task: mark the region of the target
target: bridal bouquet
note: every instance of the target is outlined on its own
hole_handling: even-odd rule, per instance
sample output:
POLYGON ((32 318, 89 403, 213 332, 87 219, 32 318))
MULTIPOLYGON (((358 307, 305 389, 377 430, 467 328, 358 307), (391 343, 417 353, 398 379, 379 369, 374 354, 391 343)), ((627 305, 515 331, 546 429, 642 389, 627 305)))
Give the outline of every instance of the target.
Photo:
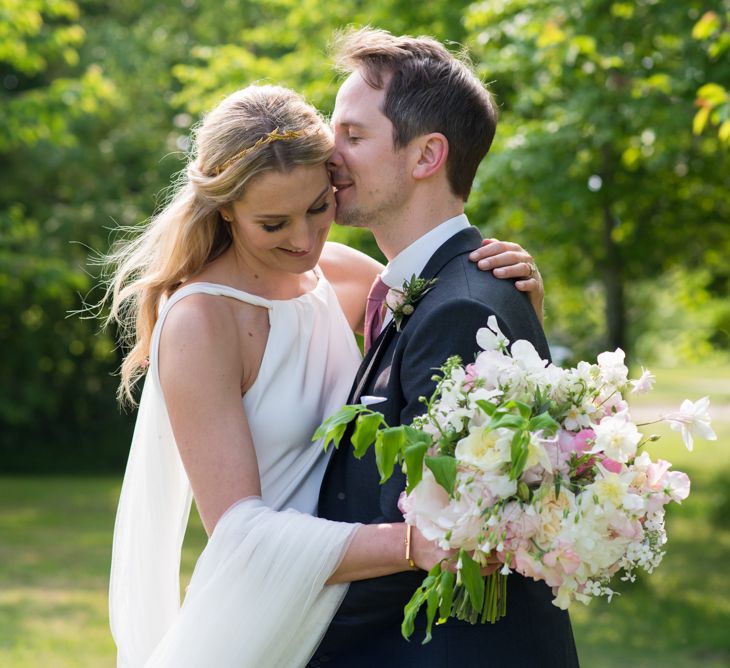
MULTIPOLYGON (((453 616, 473 622, 494 622, 506 614, 506 580, 511 571, 546 583, 552 588, 555 605, 565 610, 574 601, 588 603, 593 596, 613 596, 610 581, 615 574, 632 581, 638 568, 651 573, 663 559, 665 542, 664 507, 671 501, 680 502, 689 496, 690 479, 663 460, 653 461, 643 446, 659 437, 642 435, 628 410, 626 394, 650 391, 654 377, 645 369, 638 380, 629 380, 622 350, 601 353, 595 365, 584 362, 566 369, 545 363, 528 341, 516 340, 510 347, 493 316, 476 335, 481 352, 472 364, 464 366, 458 357, 451 357, 441 368, 435 393, 424 402, 427 410, 408 426, 387 427, 382 415, 362 405, 346 406, 322 425, 314 436, 338 445, 349 422, 357 419, 351 441, 359 458, 373 445, 382 483, 391 476, 396 464, 403 466, 408 482, 399 504, 406 521, 455 555, 456 564, 440 563, 431 570, 406 607, 402 631, 406 639, 413 633, 415 616, 424 604, 427 610, 427 642, 434 622, 453 616), (481 568, 496 558, 502 567, 483 578, 481 568)), ((678 412, 660 418, 680 432, 688 449, 692 450, 693 434, 714 440, 708 413, 708 398, 684 402, 678 412)))

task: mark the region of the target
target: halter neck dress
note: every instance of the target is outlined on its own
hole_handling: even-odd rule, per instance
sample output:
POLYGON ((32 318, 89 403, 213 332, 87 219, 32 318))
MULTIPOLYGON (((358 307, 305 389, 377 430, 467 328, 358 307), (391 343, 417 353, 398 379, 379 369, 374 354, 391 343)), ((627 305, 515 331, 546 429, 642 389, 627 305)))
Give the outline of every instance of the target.
POLYGON ((270 330, 257 378, 242 398, 257 457, 264 504, 273 509, 291 508, 315 515, 320 486, 328 459, 320 445, 311 442, 312 435, 320 423, 344 404, 361 358, 355 339, 331 285, 317 269, 318 282, 314 289, 295 298, 286 300, 270 300, 220 284, 201 282, 182 287, 165 303, 159 316, 152 347, 156 356, 159 343, 159 335, 167 315, 175 304, 189 295, 201 293, 232 298, 268 310, 270 330))
POLYGON ((290 300, 269 300, 220 284, 193 283, 179 289, 162 305, 150 344, 150 363, 142 394, 115 525, 110 584, 110 622, 121 668, 138 668, 143 665, 181 668, 214 665, 227 668, 244 665, 303 666, 311 656, 348 586, 326 584, 358 526, 313 518, 328 457, 311 438, 317 426, 344 404, 361 358, 357 345, 331 285, 317 270, 318 282, 314 290, 290 300), (158 374, 159 340, 165 318, 176 303, 194 293, 226 297, 267 309, 270 329, 258 376, 243 399, 258 461, 263 498, 240 499, 222 516, 197 564, 182 610, 180 606, 180 555, 192 498, 190 485, 174 440, 158 374))

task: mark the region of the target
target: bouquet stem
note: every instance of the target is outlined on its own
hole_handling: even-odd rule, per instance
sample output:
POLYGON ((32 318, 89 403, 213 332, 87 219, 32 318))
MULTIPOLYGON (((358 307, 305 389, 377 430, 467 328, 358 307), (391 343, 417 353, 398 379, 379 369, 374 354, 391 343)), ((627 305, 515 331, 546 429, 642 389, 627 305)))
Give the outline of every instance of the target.
POLYGON ((456 588, 452 610, 452 616, 460 620, 469 622, 470 624, 483 623, 494 623, 506 615, 507 589, 507 577, 498 571, 483 578, 484 594, 483 605, 479 609, 475 607, 465 587, 460 586, 456 588))
POLYGON ((404 638, 408 640, 415 630, 415 622, 419 609, 425 605, 427 609, 427 625, 424 643, 430 642, 433 623, 441 624, 446 622, 450 616, 471 624, 484 623, 494 623, 506 615, 507 583, 507 576, 498 571, 488 576, 480 576, 477 567, 476 574, 465 583, 456 584, 456 577, 445 564, 437 564, 429 573, 404 609, 404 618, 401 629, 404 638))

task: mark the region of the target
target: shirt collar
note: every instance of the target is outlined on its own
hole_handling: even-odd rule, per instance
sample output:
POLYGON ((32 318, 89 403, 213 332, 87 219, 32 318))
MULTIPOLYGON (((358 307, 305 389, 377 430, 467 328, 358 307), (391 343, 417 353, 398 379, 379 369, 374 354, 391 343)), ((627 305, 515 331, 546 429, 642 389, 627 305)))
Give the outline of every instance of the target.
POLYGON ((418 277, 422 272, 431 257, 441 245, 461 230, 469 228, 470 224, 465 213, 447 220, 414 241, 390 261, 381 275, 382 280, 390 287, 400 289, 406 280, 410 280, 412 276, 418 277))

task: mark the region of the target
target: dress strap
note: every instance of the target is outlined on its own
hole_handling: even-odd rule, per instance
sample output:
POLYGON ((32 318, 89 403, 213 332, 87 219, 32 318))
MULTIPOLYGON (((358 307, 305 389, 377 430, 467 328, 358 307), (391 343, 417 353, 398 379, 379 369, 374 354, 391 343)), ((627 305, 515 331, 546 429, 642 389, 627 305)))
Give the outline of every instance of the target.
POLYGON ((201 293, 234 298, 252 305, 272 309, 273 307, 272 301, 256 295, 242 291, 226 285, 214 283, 200 282, 195 282, 184 286, 176 291, 164 304, 160 312, 159 318, 161 319, 167 315, 167 311, 176 303, 182 299, 192 294, 201 293))
POLYGON ((273 305, 272 301, 222 284, 202 282, 194 282, 179 289, 168 299, 161 304, 157 321, 154 330, 149 352, 150 364, 153 374, 157 377, 157 365, 160 333, 167 315, 174 305, 184 298, 193 294, 206 294, 230 297, 249 304, 273 310, 273 305))

